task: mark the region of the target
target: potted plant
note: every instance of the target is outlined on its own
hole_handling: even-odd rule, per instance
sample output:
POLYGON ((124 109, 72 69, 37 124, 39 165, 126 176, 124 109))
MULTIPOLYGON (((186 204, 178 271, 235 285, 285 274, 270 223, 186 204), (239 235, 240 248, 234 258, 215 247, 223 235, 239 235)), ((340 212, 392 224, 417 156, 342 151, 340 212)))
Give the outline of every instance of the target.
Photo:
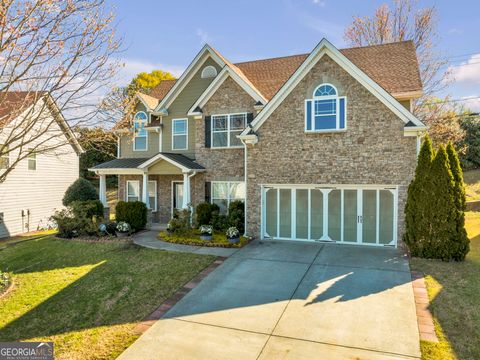
POLYGON ((238 243, 240 239, 239 236, 239 230, 235 227, 231 227, 227 229, 226 234, 227 238, 230 243, 238 243))
POLYGON ((212 239, 213 227, 210 225, 201 225, 199 229, 201 234, 200 235, 200 239, 206 241, 211 241, 212 239))
POLYGON ((123 221, 119 221, 116 227, 116 233, 117 237, 127 237, 131 229, 129 224, 123 221))

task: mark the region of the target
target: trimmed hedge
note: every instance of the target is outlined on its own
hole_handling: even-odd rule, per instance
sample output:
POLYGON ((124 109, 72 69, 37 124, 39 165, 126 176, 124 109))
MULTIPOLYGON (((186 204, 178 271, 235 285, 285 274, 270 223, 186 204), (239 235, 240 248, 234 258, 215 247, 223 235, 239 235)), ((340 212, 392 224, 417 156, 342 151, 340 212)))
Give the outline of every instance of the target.
POLYGON ((84 201, 75 201, 70 204, 72 211, 75 216, 79 217, 83 216, 89 218, 95 217, 99 218, 103 218, 104 212, 104 207, 100 200, 88 200, 84 201))
POLYGON ((66 206, 70 205, 73 201, 81 201, 94 200, 98 199, 98 195, 96 190, 92 183, 85 179, 79 178, 72 184, 69 187, 66 191, 63 198, 63 205, 66 206))
POLYGON ((216 211, 218 212, 219 208, 217 204, 212 204, 207 202, 203 202, 203 203, 198 204, 195 210, 196 218, 196 226, 198 227, 202 225, 211 225, 212 221, 212 213, 216 211))
POLYGON ((119 201, 116 206, 116 221, 118 222, 122 221, 126 222, 131 226, 132 230, 137 231, 144 229, 147 223, 147 209, 146 204, 140 201, 130 202, 119 201))

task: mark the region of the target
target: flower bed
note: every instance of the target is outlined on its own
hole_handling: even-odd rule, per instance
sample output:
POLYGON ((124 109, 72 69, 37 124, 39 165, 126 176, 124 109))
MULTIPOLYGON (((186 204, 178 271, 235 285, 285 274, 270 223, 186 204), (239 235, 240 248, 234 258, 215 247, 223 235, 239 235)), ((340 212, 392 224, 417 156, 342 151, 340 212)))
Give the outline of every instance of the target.
POLYGON ((230 243, 223 232, 214 232, 212 236, 212 240, 206 241, 200 239, 201 230, 189 230, 187 231, 177 232, 173 233, 169 233, 165 231, 160 232, 158 236, 159 240, 172 243, 190 245, 198 246, 215 247, 236 248, 240 248, 246 245, 251 240, 246 237, 240 237, 240 241, 237 243, 230 243))

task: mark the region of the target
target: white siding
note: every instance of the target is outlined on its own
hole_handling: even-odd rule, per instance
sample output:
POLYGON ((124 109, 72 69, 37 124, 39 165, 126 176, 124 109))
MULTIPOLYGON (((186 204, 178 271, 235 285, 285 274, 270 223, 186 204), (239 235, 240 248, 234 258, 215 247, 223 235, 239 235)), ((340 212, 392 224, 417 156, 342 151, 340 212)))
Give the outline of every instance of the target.
MULTIPOLYGON (((4 219, 0 224, 0 238, 10 236, 29 231, 34 231, 46 225, 49 217, 53 214, 54 210, 62 207, 62 200, 65 190, 79 177, 79 159, 72 146, 66 144, 51 154, 37 154, 37 169, 33 171, 28 170, 28 160, 24 159, 8 174, 6 180, 0 184, 0 213, 3 213, 4 219), (22 209, 26 215, 22 218, 22 209), (29 209, 29 215, 26 214, 29 209)), ((49 139, 48 142, 66 142, 64 137, 49 139)), ((54 131, 62 131, 56 123, 54 131)), ((49 138, 53 137, 49 129, 49 138)), ((37 139, 42 142, 42 135, 37 139)))

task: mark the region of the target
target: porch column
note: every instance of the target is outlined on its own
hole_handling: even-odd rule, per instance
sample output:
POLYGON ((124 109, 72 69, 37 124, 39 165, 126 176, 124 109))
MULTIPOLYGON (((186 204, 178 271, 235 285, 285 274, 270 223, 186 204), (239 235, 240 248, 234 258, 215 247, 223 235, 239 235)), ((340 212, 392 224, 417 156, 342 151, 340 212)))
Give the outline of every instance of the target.
POLYGON ((142 199, 142 203, 143 201, 146 205, 148 209, 149 208, 148 197, 148 172, 144 172, 143 175, 143 184, 142 199))
POLYGON ((104 207, 108 207, 107 199, 106 194, 106 175, 102 174, 100 174, 99 177, 99 199, 103 205, 104 207))
POLYGON ((188 172, 183 172, 183 200, 182 207, 183 209, 187 209, 190 202, 190 178, 188 172))

